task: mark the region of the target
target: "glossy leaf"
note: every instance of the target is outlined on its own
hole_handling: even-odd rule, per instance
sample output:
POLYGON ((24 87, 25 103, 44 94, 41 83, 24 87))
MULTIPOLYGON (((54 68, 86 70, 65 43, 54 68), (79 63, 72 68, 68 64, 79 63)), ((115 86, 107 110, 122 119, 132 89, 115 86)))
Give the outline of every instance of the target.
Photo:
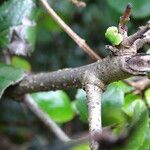
POLYGON ((124 104, 124 97, 125 91, 126 93, 129 89, 130 91, 130 87, 126 86, 123 82, 119 81, 120 82, 115 82, 110 84, 107 88, 105 92, 103 93, 102 98, 102 111, 103 125, 106 126, 104 125, 109 125, 115 123, 123 124, 125 122, 125 118, 123 113, 122 112, 121 108, 124 104))
POLYGON ((137 1, 133 0, 114 0, 116 1, 111 0, 107 0, 108 4, 118 12, 121 13, 123 13, 128 3, 131 3, 133 5, 132 12, 133 17, 138 18, 143 18, 149 16, 150 16, 150 12, 149 5, 150 7, 150 2, 149 0, 145 0, 141 1, 142 0, 135 0, 137 1))
POLYGON ((102 96, 102 99, 103 105, 111 106, 113 105, 117 107, 119 107, 123 106, 124 102, 124 90, 125 89, 121 88, 121 86, 119 82, 115 82, 109 85, 108 86, 106 90, 102 96))
MULTIPOLYGON (((116 123, 123 123, 125 120, 124 114, 122 112, 121 107, 123 106, 124 102, 124 93, 129 92, 132 88, 121 81, 117 82, 115 82, 109 85, 106 90, 102 95, 102 116, 103 124, 106 125, 116 123)), ((87 105, 86 94, 84 90, 78 90, 76 97, 75 105, 78 112, 80 116, 80 118, 83 122, 87 122, 88 120, 88 110, 87 105)))
POLYGON ((59 123, 61 123, 69 121, 74 117, 74 112, 71 104, 70 99, 67 94, 63 91, 62 91, 58 90, 60 91, 41 92, 37 93, 33 93, 32 96, 34 100, 35 100, 41 109, 45 112, 55 121, 59 123))
POLYGON ((83 122, 87 122, 88 118, 88 110, 87 106, 86 93, 84 90, 80 89, 78 89, 77 93, 75 99, 76 97, 75 105, 77 112, 78 114, 79 112, 80 118, 83 122))
POLYGON ((143 146, 144 140, 145 142, 145 137, 149 128, 149 119, 148 112, 147 108, 142 100, 136 100, 132 102, 129 106, 125 108, 127 113, 128 114, 129 114, 132 119, 131 120, 131 124, 135 126, 135 127, 132 132, 133 132, 129 138, 127 140, 126 145, 123 146, 116 150, 137 150, 139 149, 142 144, 143 146))
POLYGON ((124 106, 126 106, 130 105, 133 101, 137 100, 141 100, 141 96, 133 93, 128 93, 130 94, 125 95, 125 101, 124 106))
POLYGON ((8 65, 1 63, 0 64, 0 99, 2 95, 6 88, 10 86, 11 85, 13 85, 21 80, 24 76, 24 72, 20 69, 10 66, 12 65, 8 65))
POLYGON ((32 49, 34 44, 35 38, 35 22, 33 21, 35 18, 35 5, 34 0, 20 0, 22 1, 14 0, 8 0, 1 5, 0 10, 0 24, 1 22, 0 31, 0 47, 5 48, 9 48, 10 52, 13 53, 22 55, 26 55, 28 52, 28 51, 32 49))

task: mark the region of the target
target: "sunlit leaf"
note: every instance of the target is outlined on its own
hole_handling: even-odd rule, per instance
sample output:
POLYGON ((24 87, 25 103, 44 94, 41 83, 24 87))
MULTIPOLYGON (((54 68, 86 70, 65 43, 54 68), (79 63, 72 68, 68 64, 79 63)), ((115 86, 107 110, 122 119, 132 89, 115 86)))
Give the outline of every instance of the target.
POLYGON ((55 121, 59 123, 61 123, 69 121, 74 117, 74 112, 71 103, 70 99, 67 94, 63 91, 62 91, 58 90, 60 91, 41 92, 37 93, 33 93, 32 96, 33 98, 37 103, 41 109, 45 112, 55 121))
POLYGON ((134 94, 135 93, 130 93, 126 95, 125 96, 125 102, 124 106, 128 105, 127 106, 130 104, 135 100, 136 100, 140 99, 141 101, 141 99, 140 95, 134 94))

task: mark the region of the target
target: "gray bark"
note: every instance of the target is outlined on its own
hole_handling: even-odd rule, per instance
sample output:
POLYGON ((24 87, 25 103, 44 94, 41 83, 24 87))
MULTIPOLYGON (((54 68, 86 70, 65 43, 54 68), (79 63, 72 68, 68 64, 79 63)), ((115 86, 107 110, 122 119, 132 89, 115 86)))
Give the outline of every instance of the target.
MULTIPOLYGON (((9 88, 6 92, 6 94, 13 97, 20 96, 24 94, 29 93, 41 91, 45 91, 61 89, 65 89, 70 87, 74 87, 79 88, 84 87, 87 81, 84 78, 84 77, 88 70, 88 72, 92 72, 97 78, 101 80, 101 83, 106 84, 110 83, 111 82, 120 80, 131 76, 130 70, 126 69, 124 72, 124 66, 126 66, 126 59, 132 57, 130 56, 123 56, 119 57, 111 57, 113 58, 108 57, 102 60, 92 64, 77 68, 71 69, 64 69, 53 72, 45 73, 40 73, 36 74, 28 75, 20 82, 14 86, 9 88)), ((103 85, 97 85, 102 88, 103 88, 103 85)), ((96 82, 95 84, 101 84, 97 82, 96 82)))

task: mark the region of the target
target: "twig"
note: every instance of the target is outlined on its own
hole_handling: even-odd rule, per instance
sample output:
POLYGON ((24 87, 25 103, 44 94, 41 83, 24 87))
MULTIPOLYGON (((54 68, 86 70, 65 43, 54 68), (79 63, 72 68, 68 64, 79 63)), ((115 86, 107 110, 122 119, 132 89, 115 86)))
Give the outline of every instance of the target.
POLYGON ((43 122, 46 126, 52 130, 52 131, 61 141, 66 142, 70 141, 70 139, 60 128, 49 116, 40 109, 36 103, 29 94, 26 94, 24 97, 24 101, 23 101, 30 109, 42 122, 43 120, 43 122))
POLYGON ((147 24, 147 25, 140 27, 138 31, 134 34, 128 37, 128 39, 127 39, 130 45, 134 43, 137 39, 139 39, 143 38, 145 33, 149 30, 150 30, 150 23, 147 24))
POLYGON ((100 56, 97 55, 87 44, 84 39, 80 38, 65 22, 61 19, 51 7, 48 3, 47 0, 40 0, 43 5, 47 11, 50 16, 55 20, 66 33, 80 46, 78 47, 81 47, 89 56, 95 60, 97 60, 101 59, 100 56))
POLYGON ((82 1, 76 0, 70 0, 71 3, 80 8, 86 7, 86 3, 82 1))
POLYGON ((97 82, 97 78, 96 80, 95 76, 91 75, 89 78, 89 84, 88 82, 85 86, 87 97, 88 104, 89 120, 89 124, 90 140, 90 144, 91 150, 98 150, 99 146, 98 142, 92 138, 98 135, 102 134, 102 128, 101 111, 101 98, 102 90, 96 85, 94 84, 97 82))
POLYGON ((132 6, 131 4, 128 4, 123 15, 120 19, 120 23, 119 23, 123 28, 126 24, 130 19, 131 12, 132 6))
POLYGON ((120 17, 119 28, 119 32, 125 37, 123 38, 127 37, 127 29, 126 25, 127 23, 130 19, 131 12, 132 6, 131 4, 128 4, 122 17, 120 17))
MULTIPOLYGON (((99 143, 100 143, 101 147, 99 147, 99 150, 110 150, 110 148, 117 146, 118 146, 122 145, 123 141, 124 139, 125 141, 126 134, 127 136, 126 132, 123 132, 120 136, 116 136, 112 131, 111 126, 107 126, 109 127, 104 127, 102 130, 102 134, 94 135, 93 139, 99 143)), ((75 146, 85 143, 87 143, 91 137, 90 138, 89 134, 85 133, 74 137, 72 137, 73 140, 67 143, 65 143, 61 145, 57 143, 56 142, 56 146, 52 147, 52 150, 69 150, 74 149, 75 146)))
POLYGON ((135 82, 131 80, 126 79, 126 80, 123 81, 126 83, 126 84, 135 88, 134 91, 135 94, 137 94, 143 91, 144 90, 145 90, 150 87, 150 80, 147 78, 145 77, 135 82))
POLYGON ((124 37, 122 42, 119 47, 110 46, 106 46, 106 48, 110 50, 114 56, 127 55, 135 55, 139 49, 143 47, 146 44, 150 44, 150 23, 148 23, 144 26, 140 27, 140 30, 139 30, 135 33, 128 37, 129 36, 125 37, 126 36, 122 35, 124 37))

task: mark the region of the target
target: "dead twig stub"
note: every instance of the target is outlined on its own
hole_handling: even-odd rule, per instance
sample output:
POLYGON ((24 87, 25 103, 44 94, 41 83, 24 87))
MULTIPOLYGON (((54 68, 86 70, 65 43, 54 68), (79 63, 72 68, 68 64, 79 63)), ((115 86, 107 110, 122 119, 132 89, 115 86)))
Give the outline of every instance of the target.
POLYGON ((119 27, 119 31, 125 39, 126 36, 127 38, 127 26, 126 25, 127 23, 130 19, 131 11, 132 7, 133 6, 129 3, 126 8, 124 13, 122 17, 120 17, 119 27))

